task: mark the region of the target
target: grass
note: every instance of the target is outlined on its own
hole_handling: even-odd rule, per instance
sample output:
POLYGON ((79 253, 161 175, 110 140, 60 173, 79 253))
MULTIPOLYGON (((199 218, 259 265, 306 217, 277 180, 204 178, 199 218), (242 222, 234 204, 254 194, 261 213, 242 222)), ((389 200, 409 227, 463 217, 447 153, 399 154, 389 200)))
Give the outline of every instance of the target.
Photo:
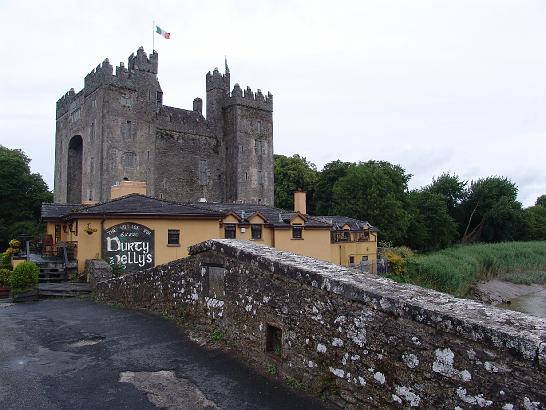
POLYGON ((225 341, 225 338, 223 334, 219 329, 216 329, 212 331, 211 335, 211 339, 216 342, 221 342, 225 341))
POLYGON ((487 280, 495 277, 516 283, 546 283, 546 241, 537 241, 533 242, 509 242, 493 244, 458 245, 441 251, 415 256, 409 260, 406 274, 394 277, 395 280, 414 283, 427 287, 462 296, 466 294, 473 283, 479 280, 487 280))

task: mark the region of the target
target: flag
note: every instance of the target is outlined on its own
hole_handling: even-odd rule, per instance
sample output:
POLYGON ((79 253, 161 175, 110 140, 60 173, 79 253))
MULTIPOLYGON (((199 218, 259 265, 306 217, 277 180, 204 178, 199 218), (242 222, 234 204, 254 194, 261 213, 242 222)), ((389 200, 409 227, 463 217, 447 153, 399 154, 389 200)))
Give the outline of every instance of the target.
POLYGON ((170 39, 170 33, 162 29, 158 26, 156 26, 156 33, 157 33, 163 36, 164 38, 169 39, 170 39))

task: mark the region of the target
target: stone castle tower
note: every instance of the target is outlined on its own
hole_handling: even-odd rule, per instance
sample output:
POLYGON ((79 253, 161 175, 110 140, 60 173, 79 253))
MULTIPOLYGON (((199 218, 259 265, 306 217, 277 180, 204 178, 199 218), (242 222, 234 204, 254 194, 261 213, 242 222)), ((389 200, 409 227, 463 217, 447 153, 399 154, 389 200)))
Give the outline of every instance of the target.
POLYGON ((202 114, 203 101, 197 97, 193 102, 193 111, 162 105, 163 93, 157 78, 158 68, 158 55, 155 51, 148 56, 142 47, 129 57, 127 67, 122 63, 114 69, 107 59, 84 78, 84 89, 77 93, 72 89, 57 101, 56 111, 55 182, 54 194, 56 203, 80 203, 84 201, 105 201, 110 199, 110 188, 124 179, 146 181, 150 196, 184 202, 204 198, 210 202, 251 202, 273 205, 273 96, 269 93, 265 97, 259 89, 255 94, 249 87, 243 91, 237 83, 231 90, 228 64, 223 75, 217 69, 206 74, 206 118, 202 114))

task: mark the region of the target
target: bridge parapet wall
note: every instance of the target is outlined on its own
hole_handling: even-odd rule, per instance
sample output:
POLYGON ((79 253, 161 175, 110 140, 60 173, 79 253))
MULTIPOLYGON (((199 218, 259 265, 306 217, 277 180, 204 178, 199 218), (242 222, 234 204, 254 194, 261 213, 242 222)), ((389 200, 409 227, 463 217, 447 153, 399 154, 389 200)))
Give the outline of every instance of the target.
POLYGON ((410 285, 398 284, 387 279, 363 274, 332 264, 243 241, 229 240, 211 240, 191 247, 189 257, 145 271, 127 275, 98 284, 97 295, 100 300, 120 303, 132 307, 192 317, 209 332, 216 330, 231 344, 239 347, 241 357, 252 365, 262 369, 275 370, 281 376, 317 395, 322 395, 340 406, 383 408, 387 407, 464 408, 474 407, 539 409, 546 407, 546 320, 504 310, 410 285))

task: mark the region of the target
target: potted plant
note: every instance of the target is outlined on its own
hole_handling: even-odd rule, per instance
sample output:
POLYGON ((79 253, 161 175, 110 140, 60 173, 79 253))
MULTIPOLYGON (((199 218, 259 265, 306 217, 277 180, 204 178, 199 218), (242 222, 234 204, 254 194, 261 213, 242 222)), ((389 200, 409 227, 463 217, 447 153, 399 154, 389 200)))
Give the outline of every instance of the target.
POLYGON ((9 297, 10 291, 10 282, 11 270, 4 268, 0 268, 0 298, 5 298, 9 297))
POLYGON ((39 278, 39 268, 35 263, 26 261, 17 265, 11 273, 10 278, 11 292, 12 298, 14 302, 30 301, 38 299, 38 293, 37 286, 39 278))

